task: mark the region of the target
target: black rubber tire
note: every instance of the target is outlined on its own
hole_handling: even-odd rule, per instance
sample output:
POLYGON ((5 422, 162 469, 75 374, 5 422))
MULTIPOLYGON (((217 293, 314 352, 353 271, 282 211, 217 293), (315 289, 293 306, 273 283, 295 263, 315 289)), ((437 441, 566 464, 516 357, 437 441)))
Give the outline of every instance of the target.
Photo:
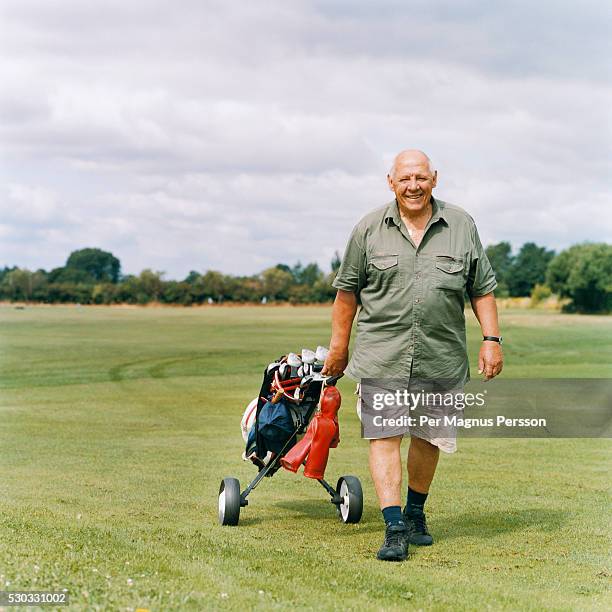
POLYGON ((229 526, 234 526, 238 525, 240 514, 241 503, 240 494, 240 484, 237 478, 224 478, 221 482, 219 493, 219 524, 229 526))
POLYGON ((346 524, 359 522, 362 516, 363 510, 363 493, 360 481, 357 477, 348 475, 339 478, 336 489, 337 493, 343 498, 343 502, 338 507, 338 512, 340 519, 346 524))

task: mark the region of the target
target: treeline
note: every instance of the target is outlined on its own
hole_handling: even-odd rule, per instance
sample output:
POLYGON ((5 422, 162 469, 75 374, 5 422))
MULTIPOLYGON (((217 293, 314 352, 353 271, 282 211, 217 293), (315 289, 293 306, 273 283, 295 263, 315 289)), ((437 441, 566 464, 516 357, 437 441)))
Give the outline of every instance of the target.
POLYGON ((209 303, 235 302, 239 303, 258 302, 322 303, 331 301, 336 293, 331 283, 340 264, 337 254, 332 263, 332 272, 326 275, 315 262, 304 266, 300 262, 292 267, 281 263, 258 274, 250 276, 233 276, 210 270, 204 273, 193 271, 182 281, 165 280, 163 272, 145 269, 138 275, 122 275, 120 261, 111 253, 95 248, 86 248, 71 253, 64 267, 47 271, 40 269, 34 272, 18 267, 0 269, 0 300, 53 303, 110 304, 124 303, 145 305, 151 303, 194 305, 209 303))
POLYGON ((612 245, 605 243, 586 243, 575 245, 557 254, 553 251, 530 242, 524 244, 516 255, 512 254, 511 245, 506 241, 485 248, 486 252, 495 272, 498 283, 497 297, 522 297, 529 296, 536 302, 555 294, 562 298, 569 298, 569 303, 564 307, 564 311, 589 313, 598 312, 610 312, 612 308, 612 245))
MULTIPOLYGON (((339 255, 335 255, 329 273, 323 272, 316 263, 291 265, 279 264, 253 276, 233 276, 210 270, 203 273, 192 271, 183 281, 165 280, 162 272, 145 269, 138 275, 122 275, 120 261, 111 253, 95 248, 85 248, 71 253, 65 266, 48 271, 41 269, 34 271, 16 267, 0 269, 0 300, 51 303, 111 304, 123 303, 140 304, 156 303, 190 305, 211 303, 288 302, 294 304, 331 302, 336 293, 331 284, 340 264, 339 255)), ((496 296, 531 296, 535 302, 554 294, 570 300, 565 309, 576 312, 609 312, 612 308, 612 245, 601 243, 576 245, 558 254, 533 243, 525 243, 516 255, 507 241, 487 247, 486 251, 496 273, 499 285, 496 296)))

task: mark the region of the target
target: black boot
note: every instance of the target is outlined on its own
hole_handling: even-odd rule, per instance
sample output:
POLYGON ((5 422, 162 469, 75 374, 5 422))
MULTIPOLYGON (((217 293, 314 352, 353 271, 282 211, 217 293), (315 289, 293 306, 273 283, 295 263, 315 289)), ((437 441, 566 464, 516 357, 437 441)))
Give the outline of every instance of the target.
POLYGON ((404 510, 404 520, 406 524, 408 535, 408 539, 410 543, 419 546, 428 546, 433 544, 433 539, 428 530, 424 512, 407 512, 407 507, 404 510))
POLYGON ((391 561, 405 561, 408 555, 408 532, 405 525, 400 524, 398 525, 390 525, 386 527, 385 538, 384 542, 377 555, 378 560, 391 561))

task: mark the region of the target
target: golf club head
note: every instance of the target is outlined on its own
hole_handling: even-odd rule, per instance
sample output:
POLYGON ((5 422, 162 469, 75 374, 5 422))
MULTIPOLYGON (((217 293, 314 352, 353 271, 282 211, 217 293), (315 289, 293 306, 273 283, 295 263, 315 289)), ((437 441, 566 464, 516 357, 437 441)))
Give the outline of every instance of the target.
POLYGON ((329 352, 327 348, 322 346, 318 346, 315 353, 316 359, 317 364, 321 364, 322 365, 325 361, 329 352))
POLYGON ((284 363, 280 365, 279 370, 279 374, 281 379, 283 379, 283 380, 287 378, 287 373, 290 372, 291 368, 290 367, 287 363, 284 363))
POLYGON ((305 348, 303 348, 301 354, 301 358, 303 363, 306 364, 310 364, 314 363, 316 359, 316 355, 315 352, 309 349, 305 348))
POLYGON ((267 372, 269 373, 274 370, 274 369, 279 367, 280 364, 277 362, 271 362, 267 367, 267 372))
POLYGON ((300 382, 300 388, 304 388, 306 387, 313 381, 314 377, 311 375, 306 375, 300 382))
POLYGON ((286 359, 287 364, 293 368, 297 368, 301 366, 302 362, 301 357, 294 353, 289 353, 287 356, 287 361, 286 359))

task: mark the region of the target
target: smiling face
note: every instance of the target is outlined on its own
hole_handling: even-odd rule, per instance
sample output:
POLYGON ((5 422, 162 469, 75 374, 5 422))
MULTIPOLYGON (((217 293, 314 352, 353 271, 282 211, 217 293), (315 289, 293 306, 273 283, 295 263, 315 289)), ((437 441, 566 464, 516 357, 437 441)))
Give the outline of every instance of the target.
POLYGON ((387 178, 390 189, 395 193, 400 209, 409 214, 416 215, 425 211, 429 207, 432 191, 437 182, 437 172, 432 170, 430 161, 426 155, 419 151, 406 151, 399 154, 396 158, 392 169, 387 178))

